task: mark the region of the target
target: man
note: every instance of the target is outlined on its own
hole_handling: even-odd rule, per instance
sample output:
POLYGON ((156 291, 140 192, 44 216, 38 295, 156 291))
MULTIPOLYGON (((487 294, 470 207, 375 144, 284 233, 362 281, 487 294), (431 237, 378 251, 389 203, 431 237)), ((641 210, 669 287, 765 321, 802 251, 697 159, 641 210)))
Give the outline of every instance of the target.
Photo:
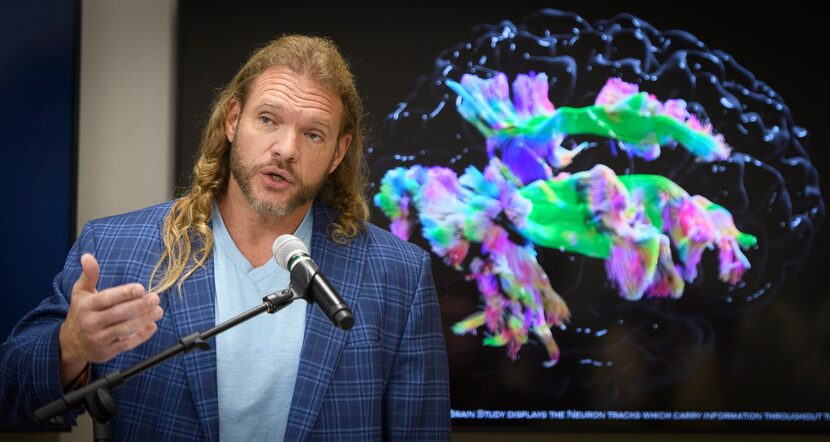
POLYGON ((254 53, 218 98, 205 132, 189 195, 175 201, 86 224, 54 284, 57 293, 21 320, 0 351, 3 417, 21 428, 35 428, 28 414, 71 389, 115 370, 122 370, 178 342, 183 336, 203 331, 260 303, 262 296, 288 286, 288 273, 275 265, 270 248, 276 237, 291 232, 310 245, 310 254, 355 313, 355 327, 348 333, 334 327, 318 309, 297 301, 274 316, 262 315, 218 336, 211 349, 181 355, 129 381, 113 392, 119 411, 112 424, 115 440, 380 440, 445 440, 450 436, 447 363, 434 285, 427 253, 368 223, 368 206, 363 195, 366 180, 360 122, 362 108, 351 73, 335 46, 327 39, 286 35, 254 53))

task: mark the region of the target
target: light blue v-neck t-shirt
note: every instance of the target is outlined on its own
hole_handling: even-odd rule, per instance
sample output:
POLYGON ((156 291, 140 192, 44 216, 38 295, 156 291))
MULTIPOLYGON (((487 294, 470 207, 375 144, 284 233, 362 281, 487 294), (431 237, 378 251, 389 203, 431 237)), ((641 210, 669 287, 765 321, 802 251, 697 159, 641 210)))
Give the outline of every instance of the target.
MULTIPOLYGON (((216 336, 219 425, 219 433, 221 441, 283 441, 297 375, 305 325, 307 302, 297 301, 274 314, 262 314, 216 336)), ((214 239, 214 262, 216 293, 215 322, 219 324, 261 304, 263 296, 288 288, 290 272, 281 268, 273 259, 255 269, 237 248, 225 226, 218 209, 214 207, 213 225, 214 239)), ((310 210, 294 233, 308 247, 311 241, 313 218, 310 210)))

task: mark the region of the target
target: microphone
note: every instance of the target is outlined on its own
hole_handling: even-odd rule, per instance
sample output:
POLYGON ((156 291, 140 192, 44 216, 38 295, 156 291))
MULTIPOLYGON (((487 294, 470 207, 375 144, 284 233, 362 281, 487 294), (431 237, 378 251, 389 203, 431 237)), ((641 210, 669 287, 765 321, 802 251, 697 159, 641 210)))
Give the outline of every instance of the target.
POLYGON ((284 234, 277 238, 272 247, 275 260, 280 266, 290 272, 291 288, 297 294, 311 303, 316 303, 319 307, 334 324, 344 330, 349 330, 354 324, 353 314, 339 294, 320 271, 308 253, 308 249, 300 239, 290 234, 284 234))

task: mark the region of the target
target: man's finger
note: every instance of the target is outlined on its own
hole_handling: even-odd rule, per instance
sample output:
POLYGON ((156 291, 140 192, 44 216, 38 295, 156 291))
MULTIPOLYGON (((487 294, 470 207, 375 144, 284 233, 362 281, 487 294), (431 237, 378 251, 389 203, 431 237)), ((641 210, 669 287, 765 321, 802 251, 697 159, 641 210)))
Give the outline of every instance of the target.
POLYGON ((163 312, 161 308, 157 306, 146 306, 142 305, 141 310, 130 313, 130 317, 118 322, 107 325, 102 331, 104 340, 109 340, 130 335, 145 327, 150 322, 154 322, 162 318, 163 312))
POLYGON ((99 311, 109 309, 119 304, 144 297, 145 293, 143 286, 137 283, 134 283, 125 285, 113 287, 103 290, 92 297, 88 298, 88 305, 91 309, 99 311))
POLYGON ((151 322, 145 327, 139 331, 129 336, 118 339, 113 345, 114 349, 118 353, 131 350, 149 339, 154 334, 157 329, 156 323, 151 322))
MULTIPOLYGON (((159 298, 154 294, 146 294, 132 299, 128 299, 107 309, 97 311, 100 313, 99 320, 101 325, 106 327, 139 317, 146 314, 159 305, 159 298)), ((100 292, 96 297, 105 293, 100 292)))
POLYGON ((75 289, 87 292, 96 292, 100 269, 96 259, 90 253, 86 253, 81 256, 82 273, 75 285, 75 289))

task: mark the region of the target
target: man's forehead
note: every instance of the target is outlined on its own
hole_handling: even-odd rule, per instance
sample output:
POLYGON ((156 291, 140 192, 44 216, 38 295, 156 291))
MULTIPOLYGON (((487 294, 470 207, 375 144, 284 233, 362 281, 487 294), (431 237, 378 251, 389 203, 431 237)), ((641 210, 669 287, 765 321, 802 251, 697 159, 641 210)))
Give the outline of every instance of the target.
POLYGON ((284 67, 271 67, 262 72, 255 79, 247 97, 253 106, 260 106, 264 105, 281 108, 287 103, 304 106, 332 113, 342 112, 342 102, 336 92, 306 76, 298 74, 284 67))

